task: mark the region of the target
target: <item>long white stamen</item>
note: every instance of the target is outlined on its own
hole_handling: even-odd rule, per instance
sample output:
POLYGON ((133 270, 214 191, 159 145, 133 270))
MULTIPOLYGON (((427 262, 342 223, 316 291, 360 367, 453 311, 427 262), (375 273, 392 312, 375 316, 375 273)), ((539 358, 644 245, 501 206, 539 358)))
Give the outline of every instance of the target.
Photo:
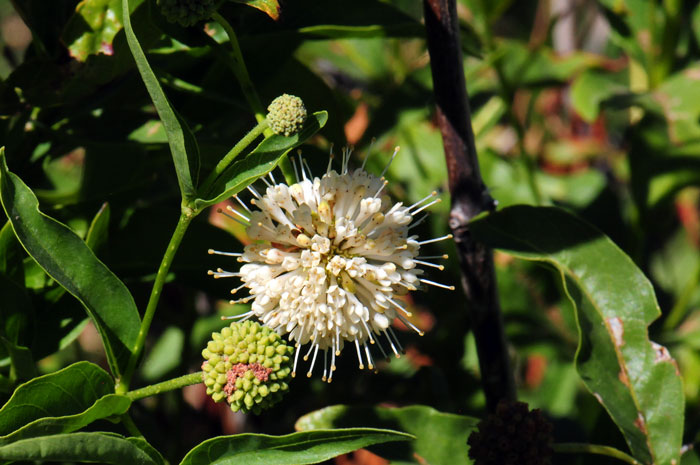
POLYGON ((240 299, 235 300, 231 300, 228 302, 232 305, 235 305, 241 303, 246 303, 256 297, 255 295, 251 295, 240 299))
POLYGON ((324 349, 323 353, 324 355, 323 370, 322 381, 327 381, 327 353, 328 349, 324 349))
POLYGON ((304 169, 304 165, 300 150, 297 154, 298 155, 299 161, 299 169, 301 173, 302 177, 303 180, 307 180, 308 178, 306 173, 304 169))
POLYGON ((335 351, 331 348, 331 362, 329 372, 328 383, 331 383, 333 375, 333 373, 336 369, 335 364, 335 359, 336 355, 335 351))
POLYGON ((372 197, 376 199, 384 188, 388 183, 388 181, 384 180, 383 181, 383 182, 379 189, 378 190, 374 195, 374 196, 372 197))
POLYGON ((312 180, 313 178, 312 171, 306 159, 302 159, 301 161, 308 171, 309 175, 309 179, 312 180))
POLYGON ((376 142, 376 138, 373 137, 370 142, 369 148, 368 148, 366 156, 364 158, 363 162, 361 166, 361 170, 364 170, 367 162, 371 154, 372 149, 375 142, 376 142))
POLYGON ((383 178, 400 149, 399 145, 395 147, 394 151, 389 161, 382 172, 379 177, 383 178))
POLYGON ((425 260, 434 259, 447 259, 450 257, 446 254, 442 254, 444 255, 425 256, 419 256, 415 258, 422 259, 427 259, 425 260))
POLYGON ((307 361, 310 354, 314 347, 313 346, 316 342, 316 338, 318 330, 315 328, 313 333, 310 339, 312 345, 311 345, 308 351, 304 357, 303 356, 304 361, 307 361))
POLYGON ((252 185, 248 185, 247 188, 257 199, 262 200, 262 197, 252 185))
POLYGON ((436 268, 440 270, 444 270, 444 266, 442 265, 432 263, 420 260, 414 259, 413 258, 414 263, 419 264, 425 266, 436 268))
POLYGON ((419 281, 433 286, 443 288, 449 290, 454 290, 455 288, 454 286, 450 286, 439 283, 432 281, 420 278, 419 277, 419 281))
POLYGON ((377 340, 377 345, 379 348, 383 356, 383 357, 386 361, 390 361, 390 358, 384 349, 378 337, 377 340))
POLYGON ((235 294, 244 287, 246 287, 246 283, 244 283, 236 288, 235 288, 230 291, 231 294, 235 294))
POLYGON ((212 249, 208 249, 208 254, 212 254, 226 256, 230 256, 239 257, 243 255, 243 253, 237 252, 227 252, 219 251, 212 249))
POLYGON ((442 202, 442 199, 438 198, 418 209, 414 212, 411 214, 415 215, 426 209, 435 204, 438 203, 442 202))
POLYGON ((412 315, 412 313, 400 305, 393 299, 389 297, 389 298, 386 299, 398 309, 403 312, 406 316, 411 317, 412 315))
POLYGON ((214 278, 215 279, 233 277, 239 277, 242 275, 238 272, 233 272, 225 271, 220 268, 217 268, 216 272, 211 270, 208 270, 207 274, 213 276, 214 278))
POLYGON ((373 370, 374 368, 373 360, 370 353, 369 348, 366 342, 365 341, 364 346, 365 352, 368 363, 368 368, 369 370, 373 370))
POLYGON ((267 187, 271 187, 273 186, 269 183, 270 182, 266 180, 265 177, 260 177, 261 180, 265 183, 267 187))
POLYGON ((335 330, 336 334, 336 341, 334 354, 336 355, 340 355, 340 341, 339 326, 336 326, 335 330))
POLYGON ((416 332, 421 336, 423 336, 424 332, 418 328, 402 315, 397 313, 397 317, 407 326, 408 326, 416 332))
POLYGON ((405 353, 404 349, 399 340, 396 334, 393 330, 392 327, 388 327, 387 329, 394 339, 400 351, 404 354, 406 354, 405 353))
POLYGON ((268 174, 268 175, 275 186, 277 183, 271 171, 268 174))
POLYGON ((252 213, 252 212, 248 206, 237 196, 239 195, 233 195, 233 197, 249 214, 252 213))
POLYGON ((427 244, 441 241, 446 239, 450 239, 454 237, 451 233, 441 237, 430 239, 423 241, 418 241, 417 244, 421 246, 427 244))
POLYGON ((359 369, 364 369, 364 366, 360 350, 359 340, 355 339, 355 343, 357 355, 359 363, 359 369))
POLYGON ((248 222, 251 220, 246 216, 239 212, 231 206, 230 205, 226 207, 227 209, 228 210, 239 216, 241 218, 248 222))
POLYGON ((315 346, 314 354, 312 360, 311 365, 307 374, 307 378, 308 376, 310 378, 312 376, 312 372, 317 356, 319 348, 319 344, 317 343, 315 346))
POLYGON ((246 318, 251 316, 255 313, 251 310, 242 314, 233 315, 229 316, 223 316, 222 315, 221 320, 226 320, 233 319, 246 318))
POLYGON ((247 223, 238 218, 235 217, 227 213, 220 208, 218 210, 217 208, 217 213, 223 214, 223 215, 232 220, 235 221, 245 227, 249 227, 249 223, 247 223))
POLYGON ((369 339, 371 344, 374 344, 375 342, 372 336, 371 330, 370 329, 367 324, 367 322, 363 319, 361 319, 361 321, 364 327, 368 334, 369 339))
POLYGON ((296 346, 294 361, 293 368, 291 376, 294 377, 296 376, 296 370, 298 359, 299 354, 300 350, 300 344, 297 343, 296 346))
POLYGON ((394 344, 394 343, 389 333, 388 333, 386 329, 385 328, 384 333, 386 337, 389 342, 391 348, 396 357, 396 358, 400 358, 400 356, 399 352, 394 344))
POLYGON ((409 211, 417 207, 433 197, 437 196, 437 191, 432 191, 430 194, 415 203, 409 207, 408 208, 409 211))
POLYGON ((291 160, 293 167, 295 175, 296 182, 299 183, 300 181, 300 180, 297 168, 296 163, 293 156, 289 156, 289 160, 291 160))
POLYGON ((419 225, 425 221, 428 217, 429 216, 428 214, 424 214, 423 216, 408 226, 407 225, 407 230, 410 230, 415 227, 419 225))
POLYGON ((332 162, 334 158, 333 149, 334 146, 335 145, 331 144, 329 152, 329 160, 326 172, 327 175, 331 173, 330 172, 332 167, 332 162))

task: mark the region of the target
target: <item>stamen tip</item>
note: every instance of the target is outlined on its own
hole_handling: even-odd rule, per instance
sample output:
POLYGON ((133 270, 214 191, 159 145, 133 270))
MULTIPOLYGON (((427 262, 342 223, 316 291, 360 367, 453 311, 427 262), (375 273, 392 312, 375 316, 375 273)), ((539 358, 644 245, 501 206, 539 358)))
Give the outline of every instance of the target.
POLYGON ((291 377, 294 378, 296 377, 296 372, 293 371, 291 374, 291 377))
POLYGON ((323 382, 326 382, 327 380, 326 376, 323 376, 322 379, 323 382))
POLYGON ((455 290, 455 286, 453 285, 451 286, 449 286, 449 290, 455 290))
POLYGON ((208 254, 214 254, 214 250, 210 248, 209 250, 208 248, 208 254))
POLYGON ((340 356, 341 352, 342 351, 337 350, 335 353, 336 356, 340 356))
POLYGON ((308 361, 308 356, 304 356, 303 359, 304 361, 308 361))
POLYGON ((444 254, 442 257, 443 259, 447 259, 449 258, 448 254, 444 254))
POLYGON ((360 364, 359 367, 360 370, 364 369, 364 365, 362 364, 360 364))
POLYGON ((374 366, 371 364, 369 364, 367 368, 371 371, 374 370, 374 366))
POLYGON ((312 372, 308 372, 307 374, 307 378, 311 378, 312 374, 312 372))
POLYGON ((438 268, 441 272, 442 271, 445 269, 443 265, 439 265, 438 268))
POLYGON ((214 273, 214 271, 210 270, 208 270, 207 273, 209 275, 213 275, 214 273))
POLYGON ((422 331, 420 331, 418 332, 419 336, 424 336, 425 333, 422 331))
POLYGON ((448 234, 447 237, 447 239, 452 239, 453 237, 453 235, 452 234, 448 234))

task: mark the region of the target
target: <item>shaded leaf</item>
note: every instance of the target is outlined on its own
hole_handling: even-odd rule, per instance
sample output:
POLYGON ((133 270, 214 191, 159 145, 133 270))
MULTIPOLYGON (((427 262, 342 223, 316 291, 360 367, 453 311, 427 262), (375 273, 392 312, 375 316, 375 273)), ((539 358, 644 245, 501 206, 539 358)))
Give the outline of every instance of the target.
POLYGON ((216 203, 239 192, 260 177, 274 169, 281 158, 294 148, 300 145, 322 128, 327 121, 328 115, 325 111, 316 112, 307 120, 301 132, 289 137, 274 135, 263 140, 246 158, 236 161, 225 170, 219 177, 208 192, 201 194, 205 198, 200 198, 195 201, 195 208, 199 210, 216 203))
POLYGON ((93 363, 82 361, 54 373, 35 378, 19 386, 8 401, 0 410, 0 434, 3 438, 21 428, 28 426, 37 420, 60 417, 67 417, 81 414, 92 407, 97 400, 114 391, 114 384, 110 375, 93 363))
POLYGON ((85 241, 88 247, 95 252, 106 242, 109 228, 110 214, 109 203, 104 203, 93 219, 90 225, 86 235, 85 241))
POLYGON ((203 442, 194 448, 185 456, 180 465, 207 465, 212 464, 229 465, 299 465, 316 463, 374 444, 396 441, 404 441, 412 439, 411 435, 396 431, 368 428, 351 428, 347 429, 321 430, 294 433, 282 436, 274 436, 259 434, 245 434, 218 437, 203 442))
POLYGON ((391 461, 415 461, 417 456, 431 465, 455 465, 472 463, 468 456, 467 438, 476 427, 479 420, 475 418, 440 412, 430 407, 417 405, 400 408, 374 407, 355 407, 343 405, 334 405, 305 415, 299 419, 294 428, 301 431, 356 426, 361 425, 382 428, 398 429, 414 435, 416 440, 408 443, 372 447, 372 451, 391 461))
POLYGON ((172 326, 166 329, 150 351, 143 363, 141 372, 145 381, 153 381, 160 378, 168 372, 178 366, 180 362, 185 338, 183 331, 179 328, 172 326))
POLYGON ((133 298, 126 287, 94 254, 84 242, 67 227, 39 211, 38 202, 32 191, 15 175, 8 171, 4 156, 4 151, 0 151, 0 198, 6 213, 20 242, 30 255, 46 272, 84 305, 100 333, 111 369, 117 376, 125 366, 136 340, 140 324, 139 316, 133 298))
POLYGON ((683 427, 684 400, 680 375, 677 367, 666 348, 649 340, 647 327, 660 313, 651 283, 626 255, 608 238, 590 225, 563 211, 555 208, 516 206, 471 221, 471 232, 488 245, 520 258, 549 263, 559 271, 566 292, 576 309, 579 328, 579 345, 576 356, 576 367, 586 386, 603 405, 621 430, 634 456, 645 463, 668 464, 679 460, 683 427))
POLYGON ((234 2, 248 5, 262 11, 275 20, 278 20, 280 15, 280 6, 278 0, 233 0, 234 2))
POLYGON ((97 420, 103 419, 125 413, 129 408, 131 401, 128 397, 115 394, 108 394, 103 397, 99 398, 94 404, 82 412, 72 415, 56 416, 52 416, 41 418, 31 422, 10 434, 0 437, 0 445, 8 444, 20 440, 28 438, 73 432, 78 430, 97 420))
POLYGON ((130 464, 147 465, 160 465, 135 442, 115 434, 94 432, 84 433, 78 433, 53 435, 21 440, 0 447, 0 459, 9 460, 67 461, 88 462, 95 462, 118 465, 130 464))
POLYGON ((576 79, 571 88, 571 102, 573 106, 582 118, 589 123, 595 121, 598 116, 602 102, 615 95, 630 92, 626 87, 616 81, 613 75, 590 71, 583 73, 576 79))
POLYGON ((36 367, 30 350, 26 347, 18 345, 9 340, 4 337, 0 336, 0 343, 6 350, 9 355, 11 365, 10 380, 13 382, 30 379, 36 376, 36 367))
POLYGON ((101 53, 108 55, 113 55, 112 40, 122 27, 120 0, 82 0, 78 5, 74 14, 68 22, 62 36, 64 41, 67 45, 70 55, 77 60, 82 62, 86 61, 88 56, 101 53))
POLYGON ((158 79, 150 66, 132 27, 129 15, 129 0, 121 0, 124 27, 128 44, 145 85, 166 131, 180 189, 183 199, 195 199, 196 185, 199 172, 200 159, 196 139, 187 124, 172 107, 160 85, 158 79))

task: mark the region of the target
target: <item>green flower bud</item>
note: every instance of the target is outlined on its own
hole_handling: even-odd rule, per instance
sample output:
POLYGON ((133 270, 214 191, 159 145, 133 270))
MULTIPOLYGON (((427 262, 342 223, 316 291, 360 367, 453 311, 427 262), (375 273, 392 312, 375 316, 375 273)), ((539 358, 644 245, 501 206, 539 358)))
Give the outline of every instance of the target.
POLYGON ((212 334, 212 339, 202 353, 205 360, 202 366, 204 381, 207 393, 217 402, 225 399, 233 411, 252 412, 257 414, 278 402, 289 388, 286 382, 291 376, 291 358, 294 348, 286 345, 279 335, 269 329, 251 321, 246 321, 242 323, 234 322, 230 326, 212 334))
POLYGON ((267 119, 270 127, 275 134, 282 135, 288 137, 293 135, 300 131, 307 116, 307 112, 302 100, 298 97, 288 94, 284 94, 274 99, 268 107, 268 112, 267 119))
POLYGON ((157 0, 162 13, 169 22, 174 23, 178 23, 184 27, 192 26, 198 22, 209 18, 219 5, 220 0, 157 0))

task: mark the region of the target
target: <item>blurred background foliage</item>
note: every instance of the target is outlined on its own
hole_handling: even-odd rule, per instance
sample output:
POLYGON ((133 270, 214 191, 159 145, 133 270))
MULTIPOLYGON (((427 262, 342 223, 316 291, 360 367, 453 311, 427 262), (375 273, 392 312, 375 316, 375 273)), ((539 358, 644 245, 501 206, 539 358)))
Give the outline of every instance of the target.
MULTIPOLYGON (((667 345, 683 373, 687 407, 685 443, 695 442, 700 426, 700 11, 697 2, 678 0, 459 0, 458 5, 466 77, 482 174, 499 207, 517 204, 557 205, 576 213, 610 236, 652 280, 664 316, 651 327, 651 339, 667 345)), ((179 193, 163 129, 130 56, 122 28, 119 0, 57 0, 43 2, 0 0, 0 145, 6 145, 8 165, 37 193, 43 211, 68 225, 88 241, 99 257, 126 283, 141 309, 178 216, 179 193)), ((317 174, 324 170, 331 144, 355 146, 355 164, 367 156, 370 171, 380 173, 396 145, 402 149, 387 175, 392 196, 409 204, 438 189, 444 200, 417 232, 423 237, 446 234, 449 206, 441 138, 434 119, 429 59, 422 30, 422 4, 415 0, 290 0, 283 3, 277 19, 241 3, 225 2, 219 11, 234 25, 252 79, 265 104, 284 91, 302 97, 310 110, 329 110, 329 123, 302 151, 317 174)), ((417 325, 427 331, 424 337, 400 331, 408 356, 380 365, 378 373, 359 372, 351 356, 341 357, 334 384, 304 377, 295 380, 285 401, 259 416, 237 414, 208 400, 201 385, 141 401, 131 412, 151 443, 173 461, 207 437, 249 431, 277 434, 290 432, 301 415, 333 404, 390 405, 426 404, 446 412, 483 416, 484 408, 474 344, 462 294, 431 289, 407 297, 417 325)), ((572 363, 577 343, 576 322, 556 276, 550 269, 498 253, 495 257, 499 290, 520 398, 543 410, 554 422, 556 440, 612 444, 625 449, 623 438, 600 405, 584 388, 572 363)), ((197 134, 205 173, 256 122, 220 49, 226 35, 214 24, 187 29, 166 22, 151 0, 132 1, 134 28, 170 100, 197 134)), ((221 328, 220 316, 247 310, 227 304, 230 283, 209 279, 206 269, 236 267, 225 259, 207 255, 207 248, 238 251, 247 240, 244 229, 213 211, 193 223, 173 265, 135 387, 199 369, 200 352, 212 332, 221 328)), ((67 295, 24 253, 3 216, 0 221, 0 281, 0 313, 0 400, 6 401, 15 384, 33 374, 11 372, 9 351, 26 347, 43 374, 85 358, 105 366, 100 342, 78 301, 67 295), (4 315, 2 308, 25 308, 4 315)), ((459 284, 458 266, 449 245, 432 245, 431 254, 450 253, 450 263, 436 281, 459 284)), ((357 453, 336 463, 382 463, 368 453, 357 453)), ((564 458, 563 463, 608 463, 604 458, 564 458)), ((690 452, 682 464, 700 463, 690 452)))

